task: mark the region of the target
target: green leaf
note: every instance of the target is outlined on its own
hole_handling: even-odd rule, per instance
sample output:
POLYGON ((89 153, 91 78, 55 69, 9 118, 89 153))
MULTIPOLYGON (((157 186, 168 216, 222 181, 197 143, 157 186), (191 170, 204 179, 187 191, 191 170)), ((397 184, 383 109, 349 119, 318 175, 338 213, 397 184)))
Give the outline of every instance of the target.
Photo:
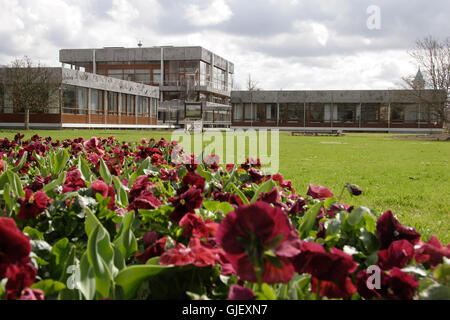
POLYGON ((64 168, 70 157, 66 149, 61 149, 63 150, 58 151, 56 155, 54 157, 54 166, 50 168, 52 168, 52 175, 54 176, 58 176, 59 174, 64 168))
POLYGON ((7 211, 7 212, 11 212, 12 211, 14 206, 14 201, 12 197, 11 199, 11 191, 9 183, 6 183, 3 190, 3 199, 4 199, 7 211))
POLYGON ((103 298, 107 298, 111 289, 113 277, 112 272, 114 260, 114 251, 111 245, 109 237, 105 229, 98 225, 97 225, 89 237, 87 250, 89 263, 94 269, 96 284, 96 290, 103 298))
POLYGON ((419 294, 420 299, 425 300, 450 300, 450 287, 448 286, 443 285, 439 284, 435 284, 430 286, 419 294))
POLYGON ((20 180, 19 176, 15 173, 11 171, 8 171, 6 172, 9 180, 10 186, 16 198, 17 197, 25 197, 25 194, 22 183, 20 180))
POLYGON ((58 177, 58 178, 52 181, 48 184, 43 187, 43 192, 46 193, 47 193, 55 189, 55 188, 63 185, 66 179, 66 172, 62 172, 58 177))
POLYGON ((230 212, 235 210, 233 206, 227 202, 212 201, 210 200, 208 201, 204 201, 203 204, 204 208, 209 211, 213 212, 222 211, 225 215, 229 213, 230 212))
POLYGON ((112 178, 118 197, 118 199, 120 203, 123 207, 128 207, 129 203, 128 198, 128 193, 125 187, 121 182, 117 176, 113 176, 112 178))
POLYGON ((33 289, 39 289, 43 291, 45 297, 49 297, 66 288, 66 285, 60 282, 50 279, 45 279, 47 280, 42 280, 33 284, 30 288, 33 289))
POLYGON ((78 169, 81 173, 82 177, 85 181, 91 182, 91 178, 93 175, 93 174, 88 164, 84 158, 80 156, 78 159, 78 169))
POLYGON ((96 289, 103 298, 108 297, 112 283, 114 271, 116 271, 114 265, 114 250, 110 241, 110 236, 106 229, 102 226, 100 222, 93 214, 91 210, 87 209, 87 215, 85 228, 90 230, 87 249, 87 255, 89 263, 93 268, 94 270, 96 282, 96 289))
POLYGON ((247 198, 239 188, 233 183, 231 185, 236 194, 237 194, 243 203, 244 205, 248 205, 249 203, 248 199, 247 198))
POLYGON ((253 197, 250 202, 251 203, 255 203, 259 198, 262 193, 266 193, 272 190, 275 186, 275 184, 273 180, 271 179, 259 186, 259 187, 255 192, 254 196, 253 197))
POLYGON ((134 298, 137 290, 143 281, 145 281, 151 277, 155 276, 159 274, 170 267, 165 266, 155 265, 147 265, 136 265, 128 267, 124 269, 119 272, 115 279, 116 284, 122 287, 124 294, 125 299, 130 299, 134 298))
POLYGON ((349 225, 354 226, 358 225, 361 220, 365 214, 370 214, 370 209, 369 209, 365 207, 359 207, 353 210, 352 210, 348 217, 347 221, 349 225))
POLYGON ((450 264, 449 264, 444 263, 437 266, 433 274, 434 278, 440 282, 442 284, 444 284, 450 287, 450 264))
POLYGON ((367 230, 361 227, 360 231, 360 235, 359 239, 362 243, 365 249, 368 253, 371 253, 379 249, 379 242, 377 237, 367 230))
POLYGON ((145 175, 144 171, 145 169, 149 169, 151 166, 151 160, 148 156, 140 165, 136 171, 136 178, 140 176, 145 175))
POLYGON ((30 239, 33 240, 44 240, 44 234, 41 232, 31 227, 27 226, 23 229, 23 233, 27 234, 30 239))
POLYGON ((308 237, 310 232, 312 229, 317 219, 317 217, 323 205, 323 202, 319 202, 310 208, 308 210, 305 214, 300 220, 299 232, 301 239, 304 239, 308 237))
POLYGON ((257 292, 257 300, 276 300, 277 298, 276 293, 273 287, 265 283, 263 283, 260 292, 257 292))
POLYGON ((87 252, 85 252, 81 259, 79 273, 79 279, 74 279, 79 281, 77 284, 81 293, 83 294, 86 300, 93 300, 95 296, 96 288, 96 282, 94 269, 89 263, 87 255, 87 252))
POLYGON ((131 211, 126 214, 121 223, 120 229, 118 235, 118 236, 114 242, 114 244, 121 253, 124 258, 127 259, 131 257, 138 250, 136 238, 131 229, 135 213, 131 211))
POLYGON ((108 186, 111 185, 112 181, 112 177, 110 172, 103 159, 101 157, 100 160, 100 168, 99 172, 104 181, 108 186))
POLYGON ((20 160, 19 164, 11 169, 11 171, 15 172, 19 172, 22 168, 26 162, 27 158, 28 152, 24 152, 24 153, 20 160))

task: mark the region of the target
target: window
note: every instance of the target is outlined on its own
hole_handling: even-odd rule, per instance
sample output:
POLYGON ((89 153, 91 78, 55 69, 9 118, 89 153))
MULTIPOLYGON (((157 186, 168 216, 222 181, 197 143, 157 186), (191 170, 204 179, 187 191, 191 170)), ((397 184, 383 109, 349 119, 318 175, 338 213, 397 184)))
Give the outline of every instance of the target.
POLYGON ((267 107, 263 104, 257 104, 256 107, 256 121, 259 122, 264 122, 265 120, 265 107, 267 107))
POLYGON ((288 106, 288 122, 292 123, 303 122, 304 120, 304 106, 303 104, 289 103, 288 106))
POLYGON ((234 107, 234 120, 237 121, 242 121, 243 119, 243 108, 242 104, 235 104, 234 107))
POLYGON ((127 69, 122 71, 124 72, 123 78, 124 80, 131 81, 137 81, 137 74, 135 77, 135 70, 131 69, 127 69))
POLYGON ((161 70, 159 69, 153 69, 153 85, 160 85, 161 81, 161 70))
POLYGON ((135 101, 134 101, 135 96, 131 95, 127 95, 127 111, 128 115, 134 115, 134 105, 135 101))
POLYGON ((355 105, 343 104, 338 104, 340 105, 335 105, 334 108, 337 109, 337 121, 339 122, 350 123, 354 122, 355 105))
POLYGON ((310 111, 310 120, 313 122, 320 122, 323 120, 324 114, 324 106, 321 104, 311 104, 309 105, 310 111))
POLYGON ((143 104, 143 109, 144 117, 149 117, 149 98, 145 97, 142 98, 143 104))
POLYGON ((392 104, 391 107, 391 120, 394 121, 399 122, 403 121, 404 117, 404 106, 399 104, 392 104))
POLYGON ((118 94, 115 92, 107 92, 108 100, 108 113, 111 114, 117 114, 118 112, 118 94))
POLYGON ((275 122, 277 117, 277 108, 276 104, 267 104, 266 107, 266 118, 267 122, 275 122))
POLYGON ((154 98, 150 98, 151 100, 151 115, 152 117, 156 117, 157 115, 157 111, 158 99, 154 98))
POLYGON ((404 119, 405 123, 416 123, 418 119, 418 106, 414 104, 410 105, 406 105, 404 111, 404 119))
POLYGON ((140 83, 149 84, 150 84, 150 70, 148 69, 136 69, 135 81, 140 83))
POLYGON ((77 87, 77 108, 78 114, 86 114, 87 108, 87 103, 88 89, 86 88, 77 87))
POLYGON ((143 100, 141 96, 136 96, 136 112, 138 116, 142 116, 143 108, 142 102, 143 100))
POLYGON ((123 70, 119 69, 112 69, 108 70, 108 76, 114 78, 119 79, 123 79, 123 70))
POLYGON ((427 106, 423 105, 419 105, 420 112, 419 113, 419 121, 422 123, 428 123, 429 121, 429 108, 427 106))
POLYGON ((279 122, 284 123, 286 122, 286 117, 288 109, 288 105, 284 103, 280 104, 279 105, 279 122))
POLYGON ((120 114, 122 115, 126 115, 127 113, 127 95, 125 94, 121 94, 121 99, 120 110, 120 114))
POLYGON ((380 105, 378 104, 362 104, 362 111, 361 120, 362 122, 369 123, 378 122, 379 118, 378 116, 378 112, 380 105))
POLYGON ((254 116, 254 114, 252 110, 252 105, 250 104, 245 104, 245 120, 252 120, 252 119, 254 116))
POLYGON ((62 112, 66 114, 75 114, 76 112, 76 88, 72 86, 66 86, 63 88, 62 95, 62 104, 63 104, 62 108, 62 112))

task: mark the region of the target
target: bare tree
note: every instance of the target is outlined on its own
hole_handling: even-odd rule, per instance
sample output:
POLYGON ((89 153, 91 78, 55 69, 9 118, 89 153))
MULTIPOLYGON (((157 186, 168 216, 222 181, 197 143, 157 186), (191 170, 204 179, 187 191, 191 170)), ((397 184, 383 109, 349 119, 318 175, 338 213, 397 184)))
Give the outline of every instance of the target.
POLYGON ((412 89, 411 92, 420 103, 428 106, 430 112, 434 117, 442 120, 447 128, 449 123, 450 91, 450 36, 444 40, 440 41, 428 35, 427 37, 417 40, 415 48, 409 52, 410 56, 415 60, 419 67, 419 71, 415 77, 413 76, 403 78, 405 84, 408 89, 412 89), (424 89, 440 90, 443 94, 425 94, 424 89))
POLYGON ((249 91, 253 91, 260 90, 258 87, 258 81, 252 79, 251 74, 248 74, 247 83, 246 83, 248 92, 249 91))
POLYGON ((59 83, 55 80, 53 69, 45 67, 39 63, 34 64, 30 58, 26 56, 21 59, 16 59, 3 68, 3 80, 5 91, 10 93, 15 112, 25 112, 24 125, 24 129, 29 131, 29 116, 30 112, 46 112, 50 103, 55 96, 59 88, 59 83))

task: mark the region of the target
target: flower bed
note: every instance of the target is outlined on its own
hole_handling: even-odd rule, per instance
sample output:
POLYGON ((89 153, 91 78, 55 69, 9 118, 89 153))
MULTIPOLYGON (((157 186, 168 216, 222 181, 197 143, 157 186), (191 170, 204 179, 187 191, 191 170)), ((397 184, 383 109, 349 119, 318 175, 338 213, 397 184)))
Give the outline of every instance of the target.
MULTIPOLYGON (((374 299, 450 299, 450 244, 445 248, 435 236, 424 242, 418 232, 401 224, 390 211, 379 215, 364 207, 355 208, 344 203, 327 188, 311 185, 304 196, 297 194, 290 183, 279 174, 265 175, 258 160, 248 159, 245 164, 220 166, 218 156, 211 155, 200 161, 193 155, 183 154, 177 143, 142 139, 139 144, 120 142, 113 137, 55 141, 37 136, 25 141, 20 133, 12 140, 0 139, 0 266, 0 299, 72 299, 374 299), (182 163, 171 158, 174 149, 182 154, 182 163)), ((351 196, 361 195, 361 189, 348 183, 343 186, 351 196)))

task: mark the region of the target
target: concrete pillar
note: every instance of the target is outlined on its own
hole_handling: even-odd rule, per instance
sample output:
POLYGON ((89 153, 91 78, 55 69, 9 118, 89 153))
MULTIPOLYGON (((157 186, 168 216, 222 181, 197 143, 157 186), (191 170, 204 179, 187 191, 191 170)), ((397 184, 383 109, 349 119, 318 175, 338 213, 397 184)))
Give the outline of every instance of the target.
POLYGON ((122 93, 119 93, 118 96, 118 120, 119 124, 121 124, 122 104, 122 93))
POLYGON ((94 48, 93 53, 93 74, 96 74, 97 70, 96 63, 96 51, 94 48))
POLYGON ((107 122, 108 107, 109 107, 108 91, 104 91, 104 124, 108 123, 107 122))
POLYGON ((89 88, 88 87, 87 100, 87 110, 88 124, 92 123, 91 122, 91 116, 90 112, 91 106, 91 90, 93 89, 89 88))

